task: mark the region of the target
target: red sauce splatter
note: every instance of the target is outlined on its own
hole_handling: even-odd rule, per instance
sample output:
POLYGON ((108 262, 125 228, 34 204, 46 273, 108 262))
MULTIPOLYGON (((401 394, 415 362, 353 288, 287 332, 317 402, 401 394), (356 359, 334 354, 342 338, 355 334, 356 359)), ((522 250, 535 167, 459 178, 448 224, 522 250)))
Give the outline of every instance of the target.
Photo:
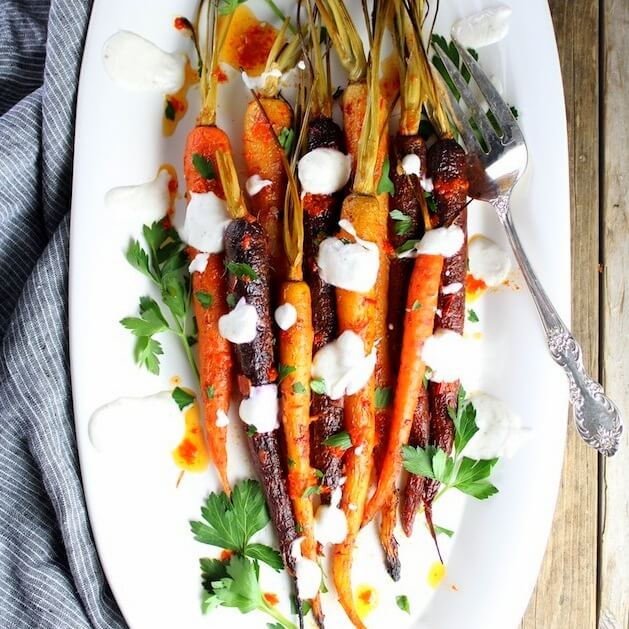
POLYGON ((226 73, 219 67, 217 67, 213 72, 213 76, 217 79, 218 83, 225 83, 228 81, 228 77, 226 73))
POLYGON ((225 562, 229 560, 233 554, 232 551, 226 550, 222 550, 220 555, 219 557, 220 561, 225 562))
POLYGON ((274 606, 278 604, 279 600, 278 596, 274 593, 266 592, 262 594, 264 598, 269 605, 274 606))
POLYGON ((252 25, 245 30, 239 44, 235 47, 236 57, 240 65, 245 71, 254 69, 265 62, 267 58, 276 37, 276 31, 272 26, 262 23, 252 25))
POLYGON ((372 593, 373 595, 373 590, 369 589, 362 591, 359 595, 359 599, 367 605, 371 604, 372 593))
POLYGON ((483 280, 479 279, 468 273, 466 277, 466 281, 465 283, 466 289, 466 293, 470 296, 478 296, 487 289, 487 286, 483 280))
POLYGON ((176 178, 172 178, 169 180, 168 187, 169 193, 173 194, 177 192, 178 188, 178 182, 176 178))
POLYGON ((189 440, 185 438, 181 443, 178 448, 178 453, 181 458, 188 464, 192 464, 197 454, 197 449, 196 445, 189 440))
POLYGON ((181 17, 176 17, 174 21, 174 25, 175 29, 180 30, 188 30, 192 31, 193 29, 192 25, 188 19, 180 16, 181 17))

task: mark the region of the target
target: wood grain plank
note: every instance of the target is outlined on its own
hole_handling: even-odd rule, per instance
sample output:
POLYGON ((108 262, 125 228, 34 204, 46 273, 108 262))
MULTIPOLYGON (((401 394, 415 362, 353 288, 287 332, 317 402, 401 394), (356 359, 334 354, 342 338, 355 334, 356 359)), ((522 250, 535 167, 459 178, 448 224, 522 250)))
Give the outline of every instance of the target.
MULTIPOLYGON (((629 126, 626 117, 627 86, 629 79, 629 41, 627 34, 629 27, 629 3, 625 0, 604 0, 604 38, 601 84, 604 91, 602 117, 603 149, 602 162, 603 174, 602 207, 602 248, 604 267, 602 290, 602 368, 603 384, 607 392, 616 402, 626 418, 629 410, 629 369, 626 364, 629 351, 629 285, 627 270, 629 266, 629 248, 626 243, 629 230, 629 207, 627 193, 626 157, 629 144, 629 126)), ((629 560, 626 553, 627 527, 629 520, 629 484, 626 479, 629 468, 629 431, 626 428, 620 450, 614 458, 603 461, 600 553, 599 560, 599 629, 625 629, 629 627, 629 560)))
MULTIPOLYGON (((599 0, 549 0, 558 43, 566 100, 570 156, 572 244, 572 330, 582 344, 586 366, 594 374, 598 373, 599 315, 599 263, 598 98, 599 0)), ((592 629, 596 622, 597 586, 597 492, 598 462, 597 454, 582 443, 573 427, 570 418, 561 487, 552 530, 538 583, 521 626, 525 629, 592 629)))

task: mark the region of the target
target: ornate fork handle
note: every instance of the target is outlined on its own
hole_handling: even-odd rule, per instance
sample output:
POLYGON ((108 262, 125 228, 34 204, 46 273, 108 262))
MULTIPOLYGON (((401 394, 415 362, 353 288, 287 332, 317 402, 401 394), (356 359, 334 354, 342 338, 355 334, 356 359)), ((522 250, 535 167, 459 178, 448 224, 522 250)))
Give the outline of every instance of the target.
POLYGON ((581 347, 565 325, 548 297, 537 277, 525 253, 512 221, 508 196, 501 196, 496 199, 493 204, 504 227, 516 258, 522 271, 545 329, 549 351, 555 362, 563 368, 569 380, 569 397, 573 406, 576 428, 584 441, 604 455, 611 456, 618 450, 623 424, 618 408, 605 394, 601 385, 588 375, 583 364, 581 347))

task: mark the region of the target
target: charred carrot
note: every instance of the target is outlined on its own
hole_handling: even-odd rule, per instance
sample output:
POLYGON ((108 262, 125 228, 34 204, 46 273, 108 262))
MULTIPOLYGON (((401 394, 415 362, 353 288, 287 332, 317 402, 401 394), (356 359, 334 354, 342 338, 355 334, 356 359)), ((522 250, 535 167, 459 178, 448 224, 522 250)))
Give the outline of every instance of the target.
MULTIPOLYGON (((198 327, 199 361, 199 379, 204 411, 205 433, 210 457, 216 469, 225 492, 229 495, 231 490, 227 472, 227 430, 222 419, 228 411, 232 392, 233 360, 229 343, 218 334, 218 320, 227 310, 226 294, 223 275, 223 253, 208 254, 205 270, 193 272, 191 278, 194 308, 198 327)), ((214 176, 217 166, 216 151, 230 151, 230 142, 225 132, 215 126, 215 104, 217 84, 211 76, 222 43, 211 37, 204 55, 201 82, 201 88, 204 101, 197 123, 187 137, 183 163, 188 199, 191 193, 204 193, 211 192, 224 199, 224 193, 220 181, 214 176)), ((193 248, 188 248, 188 255, 192 260, 199 252, 193 248)))
POLYGON ((419 255, 416 260, 412 275, 407 299, 401 357, 395 394, 391 427, 387 449, 376 491, 366 507, 364 518, 364 523, 368 522, 380 510, 392 491, 402 466, 402 446, 407 444, 425 373, 425 365, 421 357, 421 352, 424 342, 433 332, 434 318, 437 302, 441 272, 443 265, 443 256, 419 255))
MULTIPOLYGON (((333 577, 339 600, 350 620, 359 628, 365 627, 356 610, 351 584, 351 573, 353 549, 361 523, 373 466, 373 450, 375 442, 375 381, 373 376, 360 391, 345 398, 345 424, 353 446, 346 454, 346 477, 341 504, 347 519, 348 533, 344 541, 334 546, 332 560, 333 577)), ((352 224, 360 238, 376 243, 381 242, 383 233, 374 177, 380 142, 380 101, 379 78, 380 47, 388 10, 388 1, 378 7, 375 32, 368 74, 368 97, 363 117, 359 113, 355 128, 362 124, 357 150, 356 171, 351 194, 343 202, 341 216, 352 224)), ((323 21, 342 61, 349 71, 350 83, 364 82, 367 66, 361 42, 352 24, 344 4, 338 0, 315 0, 323 21)), ((375 287, 363 294, 336 288, 339 331, 352 330, 362 338, 365 351, 370 353, 375 342, 376 292, 375 287)), ((341 232, 341 237, 352 238, 347 232, 341 232)), ((347 137, 350 150, 351 135, 347 137)))

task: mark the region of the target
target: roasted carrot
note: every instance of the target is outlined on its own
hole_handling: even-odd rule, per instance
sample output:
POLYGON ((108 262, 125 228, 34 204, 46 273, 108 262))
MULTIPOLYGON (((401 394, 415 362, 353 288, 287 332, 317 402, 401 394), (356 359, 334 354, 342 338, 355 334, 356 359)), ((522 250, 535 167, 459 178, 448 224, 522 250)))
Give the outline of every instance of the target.
POLYGON ((390 435, 385 457, 376 491, 370 500, 365 511, 364 523, 370 521, 386 501, 393 490, 402 465, 402 446, 407 443, 425 372, 425 365, 421 357, 421 352, 424 342, 433 332, 434 316, 437 305, 440 278, 443 265, 443 256, 419 255, 416 260, 412 275, 407 299, 402 350, 394 401, 390 435))
MULTIPOLYGON (((193 272, 191 278, 194 309, 198 327, 199 363, 199 381, 204 410, 204 424, 209 454, 218 474, 224 490, 228 495, 231 491, 227 471, 226 427, 219 421, 219 412, 228 413, 232 390, 233 360, 229 343, 218 334, 218 319, 227 312, 226 294, 223 273, 223 254, 210 254, 204 271, 193 272), (203 304, 198 298, 198 294, 206 294, 206 300, 203 304)), ((230 142, 225 132, 215 126, 215 103, 217 87, 216 81, 210 78, 221 44, 215 37, 210 37, 203 59, 203 67, 201 85, 203 104, 197 123, 187 137, 183 162, 188 199, 191 193, 212 192, 224 199, 224 193, 220 180, 201 171, 195 165, 200 161, 210 163, 214 172, 217 168, 216 151, 230 151, 230 142)), ((200 252, 188 247, 188 256, 192 259, 200 252)))
MULTIPOLYGON (((363 116, 359 113, 351 128, 361 127, 352 192, 343 202, 341 216, 352 224, 360 238, 377 243, 381 241, 383 232, 380 217, 380 208, 376 194, 375 174, 380 142, 380 98, 379 81, 380 47, 388 10, 388 1, 377 7, 376 26, 368 73, 361 41, 352 24, 344 4, 338 0, 315 0, 323 21, 341 59, 349 72, 350 84, 364 82, 355 94, 358 99, 365 93, 364 77, 368 82, 368 96, 363 116)), ((346 477, 341 504, 348 522, 348 534, 343 542, 334 546, 332 560, 333 577, 339 600, 350 620, 359 628, 365 627, 356 610, 351 584, 351 573, 353 549, 360 526, 373 467, 373 451, 375 440, 375 379, 373 376, 360 391, 345 398, 345 424, 353 446, 346 454, 346 477)), ((338 288, 336 292, 339 331, 352 330, 362 338, 365 351, 370 353, 375 342, 376 292, 375 286, 366 293, 358 293, 338 288)), ((347 232, 341 232, 340 237, 352 238, 347 232)), ((348 134, 348 149, 352 139, 348 134)))

